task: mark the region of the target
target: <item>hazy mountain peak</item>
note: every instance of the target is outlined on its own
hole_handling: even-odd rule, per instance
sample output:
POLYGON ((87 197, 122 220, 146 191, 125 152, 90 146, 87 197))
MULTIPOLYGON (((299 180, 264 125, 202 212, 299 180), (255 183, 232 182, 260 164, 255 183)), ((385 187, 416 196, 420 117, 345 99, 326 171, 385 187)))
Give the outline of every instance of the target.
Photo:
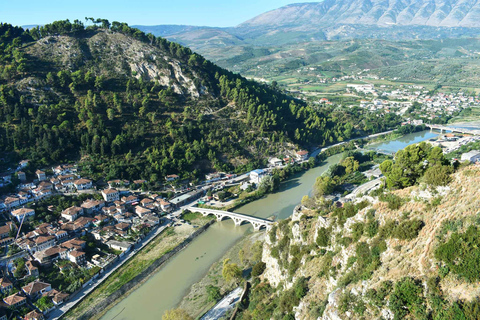
POLYGON ((262 14, 239 25, 239 27, 309 26, 314 27, 336 24, 352 24, 386 26, 394 25, 405 26, 427 26, 450 27, 480 27, 480 2, 476 0, 387 0, 326 0, 322 2, 292 4, 262 14))

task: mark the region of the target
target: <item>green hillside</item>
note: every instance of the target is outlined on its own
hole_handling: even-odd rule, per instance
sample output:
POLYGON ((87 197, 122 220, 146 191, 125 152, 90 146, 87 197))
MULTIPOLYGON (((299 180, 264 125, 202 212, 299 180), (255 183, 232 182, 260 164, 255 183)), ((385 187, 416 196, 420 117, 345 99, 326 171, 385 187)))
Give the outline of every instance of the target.
POLYGON ((276 88, 250 81, 217 66, 185 47, 137 30, 123 23, 92 19, 95 25, 85 28, 81 22, 58 21, 40 28, 26 30, 6 24, 0 24, 0 153, 7 155, 6 161, 27 158, 40 166, 72 160, 81 160, 81 167, 92 178, 104 177, 143 178, 151 182, 160 181, 165 174, 178 173, 184 177, 200 177, 202 172, 213 170, 240 171, 255 168, 264 162, 267 156, 314 145, 325 145, 368 132, 380 131, 397 123, 397 118, 383 119, 353 111, 338 111, 333 107, 323 108, 311 107, 279 92, 276 88))

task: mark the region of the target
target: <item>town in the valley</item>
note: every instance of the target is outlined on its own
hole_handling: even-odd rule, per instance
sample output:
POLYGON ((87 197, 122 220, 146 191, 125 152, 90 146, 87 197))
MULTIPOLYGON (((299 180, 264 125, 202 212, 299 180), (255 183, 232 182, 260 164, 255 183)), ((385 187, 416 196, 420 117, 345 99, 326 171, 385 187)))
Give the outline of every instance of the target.
POLYGON ((291 164, 308 163, 309 153, 304 150, 299 150, 284 158, 270 158, 268 168, 258 169, 242 175, 215 172, 207 175, 199 185, 194 185, 175 174, 165 176, 162 192, 148 192, 145 180, 126 181, 122 179, 95 182, 80 174, 76 164, 63 164, 49 168, 33 168, 28 160, 24 160, 0 175, 0 188, 11 191, 0 196, 0 232, 2 276, 0 280, 0 295, 4 319, 11 308, 20 311, 27 319, 38 319, 43 316, 39 310, 46 314, 65 305, 67 301, 81 297, 90 289, 131 257, 150 240, 161 233, 168 227, 180 227, 190 223, 182 219, 182 212, 190 206, 206 204, 210 207, 222 209, 238 196, 222 190, 236 185, 240 190, 250 192, 258 187, 261 182, 275 168, 281 168, 291 164), (39 272, 43 269, 58 271, 49 273, 39 272))

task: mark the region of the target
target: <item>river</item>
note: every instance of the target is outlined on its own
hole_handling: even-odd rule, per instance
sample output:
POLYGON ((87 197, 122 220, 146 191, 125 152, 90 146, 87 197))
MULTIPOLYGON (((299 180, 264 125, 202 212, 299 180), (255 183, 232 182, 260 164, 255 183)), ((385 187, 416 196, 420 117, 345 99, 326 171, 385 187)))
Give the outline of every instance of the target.
POLYGON ((409 145, 417 143, 436 137, 440 134, 437 132, 421 131, 423 132, 417 132, 405 135, 395 140, 381 142, 373 143, 367 146, 366 149, 376 150, 383 151, 390 153, 395 152, 404 148, 409 145))
MULTIPOLYGON (((100 320, 121 320, 148 319, 159 320, 166 310, 175 308, 193 284, 201 280, 213 263, 217 261, 252 227, 248 224, 236 228, 232 220, 226 220, 213 225, 167 263, 155 274, 141 286, 104 315, 100 320)), ((330 157, 321 165, 302 173, 298 174, 281 184, 279 191, 234 210, 237 212, 265 218, 275 216, 276 220, 288 218, 292 213, 295 206, 299 204, 303 196, 310 193, 316 178, 321 175, 333 164, 338 163, 341 158, 341 154, 330 157)), ((394 141, 380 143, 375 147, 384 150, 395 151, 403 148, 407 145, 429 139, 438 135, 425 131, 411 134, 394 141)))

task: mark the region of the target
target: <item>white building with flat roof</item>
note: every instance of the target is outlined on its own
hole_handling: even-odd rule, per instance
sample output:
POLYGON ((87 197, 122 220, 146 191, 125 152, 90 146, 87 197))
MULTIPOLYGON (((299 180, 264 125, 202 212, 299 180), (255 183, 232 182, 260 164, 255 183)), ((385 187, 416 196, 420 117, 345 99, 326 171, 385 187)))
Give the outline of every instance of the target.
POLYGON ((478 150, 473 150, 466 153, 462 154, 461 159, 462 163, 464 161, 469 161, 473 163, 474 163, 480 160, 480 151, 478 150))
POLYGON ((268 172, 266 170, 262 169, 257 169, 252 171, 251 171, 249 175, 251 184, 252 183, 259 184, 268 174, 268 172))

